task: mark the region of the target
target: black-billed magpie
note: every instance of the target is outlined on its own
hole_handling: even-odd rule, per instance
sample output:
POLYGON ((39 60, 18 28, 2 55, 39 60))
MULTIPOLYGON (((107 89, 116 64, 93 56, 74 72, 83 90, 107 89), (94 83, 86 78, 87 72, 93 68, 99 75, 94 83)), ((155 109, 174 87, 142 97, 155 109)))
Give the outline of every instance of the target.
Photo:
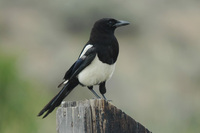
POLYGON ((47 113, 42 117, 44 118, 50 113, 58 106, 59 106, 64 98, 79 84, 83 86, 87 86, 92 92, 96 97, 101 98, 97 94, 93 89, 94 84, 95 85, 99 85, 99 90, 105 100, 106 100, 105 96, 103 95, 106 93, 106 89, 105 85, 107 80, 110 79, 114 71, 116 62, 118 55, 119 51, 119 47, 118 42, 114 34, 114 32, 116 28, 122 26, 130 24, 128 23, 130 22, 119 20, 118 20, 111 18, 104 18, 95 22, 91 32, 89 41, 87 42, 77 60, 70 68, 65 74, 63 82, 57 87, 59 87, 63 86, 63 87, 59 93, 40 111, 38 115, 39 116, 43 115, 47 110, 47 113))

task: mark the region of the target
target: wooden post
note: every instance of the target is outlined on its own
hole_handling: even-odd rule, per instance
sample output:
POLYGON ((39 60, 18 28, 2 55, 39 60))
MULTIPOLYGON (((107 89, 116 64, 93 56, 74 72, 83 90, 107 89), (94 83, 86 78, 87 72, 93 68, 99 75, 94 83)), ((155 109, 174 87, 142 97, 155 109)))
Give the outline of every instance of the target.
POLYGON ((109 102, 102 99, 89 99, 91 100, 80 101, 68 102, 70 101, 64 102, 62 102, 61 107, 58 108, 57 113, 57 132, 60 133, 152 133, 142 125, 123 112, 119 109, 118 109, 113 105, 109 102))

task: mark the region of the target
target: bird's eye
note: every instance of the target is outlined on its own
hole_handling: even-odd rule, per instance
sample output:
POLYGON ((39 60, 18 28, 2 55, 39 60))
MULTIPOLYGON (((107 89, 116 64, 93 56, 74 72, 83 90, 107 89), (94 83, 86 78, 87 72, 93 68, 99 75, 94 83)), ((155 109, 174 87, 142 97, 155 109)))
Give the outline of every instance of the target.
POLYGON ((113 20, 109 20, 107 23, 107 24, 109 27, 113 27, 113 26, 115 22, 113 20))
POLYGON ((112 19, 111 21, 110 19, 108 22, 109 25, 112 25, 113 23, 112 19))

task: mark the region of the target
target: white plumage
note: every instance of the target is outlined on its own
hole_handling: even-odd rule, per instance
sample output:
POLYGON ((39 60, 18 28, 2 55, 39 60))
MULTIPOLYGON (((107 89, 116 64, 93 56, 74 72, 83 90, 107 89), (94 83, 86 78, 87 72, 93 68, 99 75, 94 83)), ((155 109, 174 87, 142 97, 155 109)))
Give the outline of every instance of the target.
POLYGON ((111 78, 111 77, 113 73, 115 68, 115 64, 111 65, 105 64, 107 63, 102 63, 99 59, 97 55, 96 56, 89 66, 88 66, 84 69, 78 74, 78 79, 80 83, 86 86, 91 86, 96 85, 111 78))
POLYGON ((84 49, 81 54, 79 58, 81 58, 87 51, 89 49, 94 46, 90 44, 88 44, 84 49))

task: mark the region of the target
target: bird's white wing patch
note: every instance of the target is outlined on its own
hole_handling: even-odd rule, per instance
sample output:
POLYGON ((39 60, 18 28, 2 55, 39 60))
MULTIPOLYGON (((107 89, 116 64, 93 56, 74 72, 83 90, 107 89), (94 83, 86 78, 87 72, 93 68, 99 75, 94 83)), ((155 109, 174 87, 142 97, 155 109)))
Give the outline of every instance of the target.
POLYGON ((86 45, 86 46, 79 57, 80 59, 87 51, 87 50, 91 48, 92 47, 94 46, 91 44, 90 44, 86 45))
POLYGON ((63 84, 67 84, 68 82, 68 81, 67 79, 64 83, 63 81, 63 84))

